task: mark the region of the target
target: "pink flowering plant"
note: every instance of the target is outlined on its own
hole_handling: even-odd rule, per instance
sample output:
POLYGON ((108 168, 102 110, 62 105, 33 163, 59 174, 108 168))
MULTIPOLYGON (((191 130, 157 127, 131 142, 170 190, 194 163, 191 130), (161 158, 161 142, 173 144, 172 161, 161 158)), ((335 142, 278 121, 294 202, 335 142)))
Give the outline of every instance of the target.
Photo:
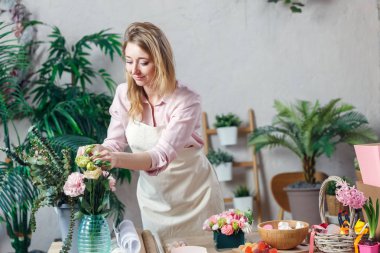
MULTIPOLYGON (((342 181, 337 183, 336 197, 338 201, 342 203, 344 206, 348 206, 350 210, 350 220, 353 221, 355 210, 355 209, 359 209, 362 208, 365 203, 366 203, 367 199, 362 192, 356 189, 355 186, 350 186, 346 181, 342 181)), ((352 221, 352 225, 351 223, 350 225, 352 229, 354 225, 352 221)))
POLYGON ((103 169, 109 169, 110 165, 109 162, 103 162, 99 160, 93 161, 97 154, 93 151, 94 145, 88 145, 85 152, 82 156, 78 156, 75 160, 76 164, 80 168, 80 172, 74 172, 69 175, 63 189, 66 195, 73 198, 79 198, 80 208, 80 213, 90 215, 106 214, 108 211, 110 192, 116 192, 116 181, 108 171, 104 171, 103 169))
POLYGON ((252 231, 253 215, 251 210, 243 212, 238 209, 230 209, 227 211, 225 211, 219 214, 213 215, 204 222, 203 226, 203 230, 208 231, 212 231, 224 234, 228 236, 234 234, 238 233, 239 231, 243 231, 244 233, 248 233, 252 231))

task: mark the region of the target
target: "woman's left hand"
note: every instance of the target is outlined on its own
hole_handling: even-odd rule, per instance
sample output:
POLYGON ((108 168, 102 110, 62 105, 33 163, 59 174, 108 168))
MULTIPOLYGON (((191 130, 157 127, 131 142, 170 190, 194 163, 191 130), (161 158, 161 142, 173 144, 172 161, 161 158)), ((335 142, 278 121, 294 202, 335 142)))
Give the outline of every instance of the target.
POLYGON ((116 158, 115 153, 110 151, 106 149, 101 150, 101 151, 94 154, 94 162, 98 160, 100 160, 104 162, 109 162, 111 166, 108 168, 105 169, 111 169, 115 167, 116 162, 116 158))

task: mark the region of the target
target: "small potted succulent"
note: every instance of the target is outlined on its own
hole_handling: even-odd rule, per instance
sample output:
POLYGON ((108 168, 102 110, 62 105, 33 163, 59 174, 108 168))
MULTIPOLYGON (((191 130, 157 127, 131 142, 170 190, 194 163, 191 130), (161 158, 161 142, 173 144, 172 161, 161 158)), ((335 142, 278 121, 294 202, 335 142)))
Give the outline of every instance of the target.
POLYGON ((253 209, 252 208, 252 196, 249 189, 246 185, 240 185, 233 191, 234 195, 233 202, 234 208, 245 211, 253 209))
POLYGON ((233 156, 227 152, 219 149, 216 151, 211 149, 207 155, 207 157, 211 164, 213 164, 219 181, 230 181, 232 178, 232 166, 233 156))
POLYGON ((232 113, 229 113, 225 115, 224 114, 218 115, 216 115, 216 122, 213 124, 216 129, 221 145, 234 145, 237 143, 238 129, 241 123, 241 121, 238 116, 232 113))
POLYGON ((362 253, 378 253, 379 249, 379 244, 375 239, 376 229, 378 224, 379 218, 379 201, 377 198, 376 202, 376 206, 375 208, 371 198, 369 198, 365 204, 363 206, 366 216, 368 222, 369 230, 369 236, 367 240, 361 241, 359 245, 360 251, 362 253))

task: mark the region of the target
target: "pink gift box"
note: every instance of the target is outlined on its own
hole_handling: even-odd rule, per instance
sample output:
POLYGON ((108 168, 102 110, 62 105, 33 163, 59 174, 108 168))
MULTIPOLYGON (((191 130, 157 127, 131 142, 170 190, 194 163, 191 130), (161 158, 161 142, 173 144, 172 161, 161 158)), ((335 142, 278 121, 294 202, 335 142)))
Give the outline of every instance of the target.
POLYGON ((372 143, 370 144, 366 144, 354 145, 356 155, 359 165, 364 185, 365 184, 380 187, 380 143, 372 143))

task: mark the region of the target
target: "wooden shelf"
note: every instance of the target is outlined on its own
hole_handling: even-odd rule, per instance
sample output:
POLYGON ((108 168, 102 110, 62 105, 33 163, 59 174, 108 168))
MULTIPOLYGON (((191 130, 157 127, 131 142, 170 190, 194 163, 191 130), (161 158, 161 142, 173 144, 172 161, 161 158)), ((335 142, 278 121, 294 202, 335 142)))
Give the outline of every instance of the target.
MULTIPOLYGON (((232 203, 233 202, 233 198, 224 198, 224 202, 227 203, 232 203)), ((253 200, 256 201, 256 197, 254 196, 253 195, 253 200)))
MULTIPOLYGON (((255 188, 255 193, 253 199, 256 205, 257 211, 257 220, 260 224, 262 217, 261 211, 260 196, 259 181, 258 174, 257 157, 253 149, 252 154, 252 161, 247 161, 233 162, 232 168, 237 169, 244 168, 251 169, 253 173, 253 184, 255 188)), ((206 155, 211 147, 211 140, 210 136, 218 134, 215 128, 208 128, 207 114, 203 111, 202 118, 203 134, 205 142, 204 145, 204 152, 206 155)), ((249 116, 248 127, 239 127, 237 132, 241 135, 248 135, 252 133, 255 129, 254 118, 254 113, 251 108, 248 112, 249 116)), ((233 203, 233 198, 224 198, 224 203, 233 203)))
POLYGON ((235 168, 245 168, 252 167, 253 165, 253 161, 244 161, 240 162, 233 162, 232 167, 235 168))
MULTIPOLYGON (((252 130, 248 127, 239 127, 238 129, 238 133, 241 134, 248 134, 252 132, 252 130)), ((216 135, 217 133, 217 132, 215 128, 209 128, 211 129, 207 129, 206 132, 209 135, 216 135)))

